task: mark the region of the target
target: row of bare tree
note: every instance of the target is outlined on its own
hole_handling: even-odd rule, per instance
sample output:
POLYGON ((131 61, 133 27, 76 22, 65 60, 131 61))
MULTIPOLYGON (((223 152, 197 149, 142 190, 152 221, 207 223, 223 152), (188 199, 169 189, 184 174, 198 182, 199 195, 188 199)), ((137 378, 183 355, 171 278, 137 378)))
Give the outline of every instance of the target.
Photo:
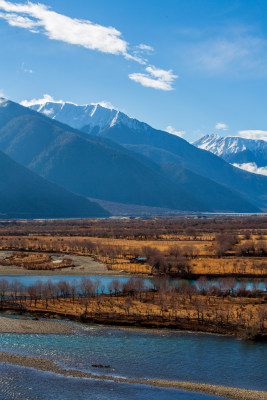
POLYGON ((181 217, 150 219, 133 219, 129 220, 119 219, 89 220, 81 220, 35 221, 0 221, 0 236, 13 235, 26 235, 31 234, 59 236, 85 236, 142 239, 159 239, 163 237, 170 236, 184 235, 190 238, 194 237, 203 238, 203 233, 210 234, 214 239, 214 233, 226 233, 235 234, 241 231, 245 239, 250 239, 251 235, 261 235, 267 228, 267 216, 261 216, 240 217, 234 216, 220 216, 212 218, 198 219, 193 216, 190 218, 181 217))
MULTIPOLYGON (((0 279, 0 295, 1 303, 7 297, 14 300, 29 298, 35 302, 39 299, 56 299, 63 298, 94 297, 108 291, 110 295, 126 294, 131 294, 134 296, 139 296, 145 292, 159 292, 163 293, 174 292, 183 294, 189 297, 199 294, 207 296, 215 296, 220 297, 229 296, 255 297, 264 295, 264 291, 258 289, 259 280, 255 280, 251 290, 246 289, 245 284, 241 284, 236 289, 237 281, 233 278, 223 278, 219 279, 217 284, 204 277, 199 278, 195 283, 189 283, 186 281, 171 281, 161 278, 153 278, 147 285, 146 281, 140 278, 131 278, 126 281, 122 281, 118 279, 113 278, 106 288, 100 279, 93 280, 88 277, 84 277, 79 281, 74 279, 70 283, 64 280, 54 283, 50 279, 44 282, 40 280, 31 285, 27 286, 23 285, 19 280, 15 280, 10 283, 5 279, 0 279)), ((265 293, 267 290, 267 279, 265 279, 265 293)))

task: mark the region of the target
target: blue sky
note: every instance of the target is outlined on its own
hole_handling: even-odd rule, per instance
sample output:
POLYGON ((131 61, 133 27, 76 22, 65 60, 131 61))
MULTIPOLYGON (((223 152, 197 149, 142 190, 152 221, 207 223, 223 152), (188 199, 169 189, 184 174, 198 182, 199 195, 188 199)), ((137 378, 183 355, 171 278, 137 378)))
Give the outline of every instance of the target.
POLYGON ((42 98, 44 94, 49 94, 56 100, 60 99, 81 104, 105 101, 131 116, 148 123, 156 128, 171 130, 191 142, 205 134, 238 135, 254 138, 267 138, 266 90, 267 86, 267 0, 242 1, 228 0, 114 0, 68 0, 12 1, 0 0, 0 93, 11 100, 18 101, 42 98))

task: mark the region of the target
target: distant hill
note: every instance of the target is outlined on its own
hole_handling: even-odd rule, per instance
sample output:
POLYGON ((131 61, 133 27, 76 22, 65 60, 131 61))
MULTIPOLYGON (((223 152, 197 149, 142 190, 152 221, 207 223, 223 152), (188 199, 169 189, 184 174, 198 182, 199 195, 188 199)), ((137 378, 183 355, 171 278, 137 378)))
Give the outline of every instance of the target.
MULTIPOLYGON (((109 128, 101 133, 103 135, 124 145, 127 149, 142 154, 163 166, 169 163, 177 165, 178 169, 183 168, 223 186, 238 194, 260 208, 267 209, 267 178, 263 176, 253 174, 234 167, 220 158, 207 151, 196 148, 183 139, 165 132, 154 130, 152 127, 150 131, 142 132, 133 130, 122 125, 109 128)), ((206 187, 202 187, 206 194, 207 198, 214 195, 206 187)))
POLYGON ((204 136, 195 142, 193 144, 197 147, 211 152, 214 154, 219 156, 231 164, 238 165, 240 168, 263 175, 267 175, 267 142, 263 140, 255 140, 238 137, 223 137, 215 134, 204 136))
MULTIPOLYGON (((133 204, 182 210, 201 211, 208 211, 212 209, 200 200, 189 191, 170 180, 158 170, 151 168, 152 162, 140 156, 136 156, 132 153, 107 139, 88 135, 37 113, 10 101, 0 103, 0 149, 17 161, 44 177, 74 192, 88 197, 122 203, 133 204)), ((243 208, 256 209, 243 201, 243 208)))
POLYGON ((44 179, 13 160, 5 154, 0 151, 0 219, 15 218, 72 218, 106 217, 110 214, 97 204, 77 195, 72 193, 61 187, 44 179))
POLYGON ((144 123, 129 117, 124 113, 97 105, 78 106, 72 103, 56 102, 48 102, 44 104, 34 104, 32 108, 52 118, 69 124, 89 134, 96 134, 102 138, 107 138, 123 146, 129 150, 149 158, 162 167, 165 173, 168 169, 168 178, 173 179, 187 190, 194 194, 205 203, 213 203, 213 207, 219 209, 223 206, 228 209, 236 209, 237 203, 233 204, 229 198, 229 193, 235 193, 235 200, 239 196, 263 210, 267 210, 267 177, 257 176, 234 167, 218 157, 208 152, 197 148, 181 138, 163 131, 159 131, 144 123), (168 164, 172 164, 171 168, 167 168, 168 164), (218 183, 216 188, 212 183, 218 183), (178 166, 176 172, 174 166, 178 166))

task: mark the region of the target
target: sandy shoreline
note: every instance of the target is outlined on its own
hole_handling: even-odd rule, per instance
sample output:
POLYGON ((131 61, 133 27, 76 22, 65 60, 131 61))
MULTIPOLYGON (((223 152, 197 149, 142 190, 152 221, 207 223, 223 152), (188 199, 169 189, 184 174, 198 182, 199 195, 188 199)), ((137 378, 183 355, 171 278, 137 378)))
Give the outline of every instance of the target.
POLYGON ((236 400, 267 400, 267 392, 221 386, 188 382, 172 381, 157 379, 128 378, 124 378, 102 375, 96 375, 76 370, 66 369, 54 363, 53 361, 46 358, 29 356, 0 352, 0 362, 24 367, 28 367, 43 371, 48 371, 65 376, 77 378, 86 378, 110 381, 121 383, 139 384, 157 387, 162 387, 186 390, 189 391, 209 394, 236 400))
POLYGON ((100 329, 113 329, 121 331, 140 333, 145 333, 151 335, 155 335, 165 333, 182 332, 182 333, 210 335, 223 336, 231 336, 233 335, 224 333, 224 334, 212 332, 177 329, 174 330, 170 328, 148 328, 140 326, 129 326, 106 324, 102 324, 91 322, 82 322, 78 320, 72 320, 68 318, 62 318, 66 323, 61 322, 61 316, 58 314, 58 320, 56 321, 43 316, 41 320, 27 319, 28 316, 35 317, 35 313, 29 311, 24 318, 23 315, 11 312, 9 315, 15 315, 20 317, 16 318, 5 317, 5 314, 0 314, 0 333, 33 333, 56 334, 66 334, 73 333, 76 329, 85 331, 88 326, 96 326, 100 329))
POLYGON ((24 333, 45 334, 71 334, 75 328, 70 325, 55 321, 41 321, 26 319, 22 319, 8 318, 0 315, 0 333, 21 333, 26 334, 24 333))

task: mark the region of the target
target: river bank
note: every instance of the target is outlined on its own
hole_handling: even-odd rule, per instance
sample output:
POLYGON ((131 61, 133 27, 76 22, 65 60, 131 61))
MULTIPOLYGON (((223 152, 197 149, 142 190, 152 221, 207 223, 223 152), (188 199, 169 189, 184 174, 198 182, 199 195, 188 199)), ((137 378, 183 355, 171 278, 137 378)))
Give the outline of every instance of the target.
POLYGON ((22 319, 8 318, 0 315, 0 333, 19 333, 26 334, 24 333, 35 334, 71 334, 73 331, 73 327, 71 325, 49 320, 45 321, 43 320, 41 321, 29 319, 22 319))
MULTIPOLYGON (((22 316, 25 315, 35 318, 42 318, 42 321, 26 320, 16 320, 9 325, 10 318, 5 318, 5 323, 0 329, 0 333, 44 333, 59 334, 72 333, 73 329, 72 330, 67 327, 62 330, 59 323, 50 320, 57 319, 72 322, 72 321, 81 323, 85 326, 89 324, 95 324, 123 329, 129 329, 132 331, 141 329, 151 333, 156 331, 161 332, 165 330, 176 331, 186 331, 215 334, 237 337, 244 340, 248 339, 253 340, 267 341, 267 333, 254 332, 247 330, 237 329, 231 325, 225 326, 216 325, 183 319, 175 321, 168 321, 161 318, 153 318, 149 319, 136 316, 134 318, 118 316, 100 315, 95 313, 91 315, 89 314, 80 315, 70 314, 59 310, 55 311, 47 310, 20 309, 15 307, 4 308, 8 313, 22 316)), ((0 317, 0 325, 2 320, 5 317, 0 317)))
POLYGON ((66 369, 56 364, 52 360, 42 357, 37 357, 1 352, 0 353, 0 362, 3 363, 33 368, 38 370, 51 372, 65 376, 80 378, 88 378, 98 380, 103 380, 124 383, 147 385, 157 387, 163 387, 168 388, 181 389, 189 391, 209 394, 235 400, 267 400, 267 393, 262 391, 213 385, 190 382, 184 382, 159 379, 128 378, 116 377, 104 375, 97 375, 73 369, 66 369))
POLYGON ((77 295, 73 285, 73 293, 64 282, 59 287, 51 282, 46 285, 32 285, 29 296, 21 293, 19 297, 15 292, 12 299, 0 302, 2 310, 11 310, 16 313, 30 313, 38 317, 66 318, 78 321, 102 324, 152 328, 159 328, 178 329, 228 334, 244 338, 266 339, 267 335, 266 316, 265 312, 266 306, 266 297, 260 293, 258 297, 244 297, 226 294, 222 296, 203 294, 201 290, 192 291, 190 286, 185 287, 186 290, 174 291, 167 287, 156 290, 143 290, 139 281, 127 281, 119 292, 118 282, 112 282, 108 287, 109 293, 96 293, 94 284, 89 278, 81 283, 84 296, 77 295))

